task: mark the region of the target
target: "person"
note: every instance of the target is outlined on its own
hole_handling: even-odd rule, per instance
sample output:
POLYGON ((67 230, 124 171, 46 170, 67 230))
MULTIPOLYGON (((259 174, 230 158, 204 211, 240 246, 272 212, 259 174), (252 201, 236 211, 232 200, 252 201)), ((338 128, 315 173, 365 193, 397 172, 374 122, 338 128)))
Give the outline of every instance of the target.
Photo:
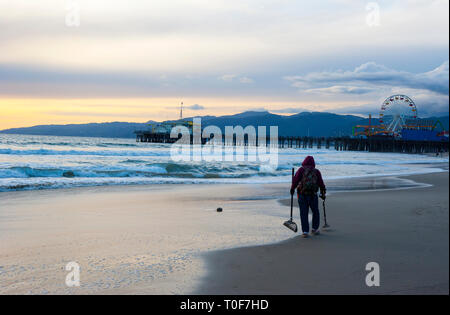
POLYGON ((313 156, 307 156, 303 162, 301 168, 296 173, 293 179, 290 192, 293 196, 297 188, 298 199, 300 210, 300 214, 302 230, 302 237, 307 238, 309 234, 309 223, 308 216, 310 207, 313 215, 312 222, 312 234, 316 235, 320 234, 319 228, 320 224, 320 218, 318 198, 317 194, 320 188, 320 199, 321 197, 324 201, 326 197, 326 188, 322 178, 321 172, 315 167, 315 162, 313 156))

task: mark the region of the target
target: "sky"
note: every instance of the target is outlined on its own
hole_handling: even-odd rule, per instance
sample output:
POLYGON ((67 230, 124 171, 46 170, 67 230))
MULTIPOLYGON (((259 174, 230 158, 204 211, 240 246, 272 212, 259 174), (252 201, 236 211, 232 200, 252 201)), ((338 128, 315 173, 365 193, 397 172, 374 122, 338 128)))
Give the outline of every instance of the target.
POLYGON ((326 111, 344 114, 377 115, 384 99, 393 94, 405 94, 414 99, 421 117, 449 114, 449 2, 445 0, 401 0, 379 1, 337 0, 306 1, 296 0, 113 0, 0 0, 0 129, 35 125, 119 121, 143 122, 178 118, 180 102, 185 102, 185 116, 232 114, 249 110, 264 110, 285 115, 306 111, 326 111))

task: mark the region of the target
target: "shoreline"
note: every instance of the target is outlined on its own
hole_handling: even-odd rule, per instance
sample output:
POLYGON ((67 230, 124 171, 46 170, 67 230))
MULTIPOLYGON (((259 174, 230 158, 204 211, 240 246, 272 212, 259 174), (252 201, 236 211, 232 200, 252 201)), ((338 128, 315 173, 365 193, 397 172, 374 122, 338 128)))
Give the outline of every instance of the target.
MULTIPOLYGON (((10 194, 11 197, 15 194, 34 192, 49 192, 54 191, 69 192, 96 190, 109 189, 113 190, 116 189, 120 190, 126 188, 132 190, 141 188, 144 189, 155 187, 167 187, 183 185, 192 185, 194 186, 209 185, 284 185, 289 184, 290 179, 277 181, 266 183, 262 182, 263 177, 256 177, 262 181, 237 182, 232 182, 233 178, 222 178, 222 181, 213 182, 208 182, 206 181, 212 179, 180 178, 173 177, 175 178, 173 179, 180 182, 166 183, 147 183, 137 184, 133 183, 129 184, 109 184, 105 185, 101 184, 97 185, 84 185, 64 187, 54 187, 30 189, 6 190, 0 190, 0 196, 10 194), (206 182, 183 183, 182 180, 191 180, 195 181, 200 179, 206 182)), ((352 175, 346 176, 323 178, 328 182, 348 182, 354 180, 369 180, 388 177, 393 178, 405 178, 410 176, 431 174, 449 171, 449 163, 436 163, 416 164, 413 166, 419 166, 424 167, 422 171, 406 173, 394 173, 376 174, 352 175)), ((338 190, 335 192, 341 192, 352 191, 354 190, 338 190)), ((411 164, 403 164, 406 166, 411 166, 411 164)))
MULTIPOLYGON (((302 240, 299 235, 277 243, 216 251, 204 254, 208 272, 194 293, 199 294, 253 295, 278 294, 449 294, 448 213, 449 207, 448 182, 449 174, 447 170, 439 173, 406 176, 402 177, 428 186, 382 190, 358 191, 352 198, 352 206, 359 210, 348 209, 350 192, 337 192, 327 199, 327 215, 331 228, 323 231, 321 235, 302 240), (382 286, 369 288, 365 284, 365 264, 372 261, 380 262, 382 286), (355 226, 355 219, 365 219, 366 227, 355 226), (396 208, 382 208, 394 203, 396 208), (429 207, 423 206, 429 201, 434 203, 429 207), (392 210, 398 211, 397 217, 393 215, 392 210), (426 252, 426 257, 420 256, 421 252, 426 252), (344 213, 332 213, 346 209, 344 213), (389 220, 396 223, 389 225, 389 220)), ((299 224, 298 207, 295 201, 295 221, 299 224)), ((290 206, 290 200, 280 199, 279 204, 290 206)), ((320 207, 322 221, 322 207, 320 207)))

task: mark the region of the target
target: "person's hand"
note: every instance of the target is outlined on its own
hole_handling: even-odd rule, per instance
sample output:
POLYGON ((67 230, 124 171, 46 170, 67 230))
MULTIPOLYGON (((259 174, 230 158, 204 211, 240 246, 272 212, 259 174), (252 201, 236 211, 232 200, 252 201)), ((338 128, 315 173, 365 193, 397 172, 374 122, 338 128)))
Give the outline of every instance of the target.
POLYGON ((320 196, 321 199, 324 200, 326 199, 326 194, 325 193, 321 193, 320 196))
POLYGON ((295 189, 291 189, 290 192, 291 195, 294 195, 295 193, 295 189))

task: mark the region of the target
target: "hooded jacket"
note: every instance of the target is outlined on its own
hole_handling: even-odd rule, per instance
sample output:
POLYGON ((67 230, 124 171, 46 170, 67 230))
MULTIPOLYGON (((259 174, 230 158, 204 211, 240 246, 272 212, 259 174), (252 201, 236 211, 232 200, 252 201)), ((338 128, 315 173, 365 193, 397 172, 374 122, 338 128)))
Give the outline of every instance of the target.
MULTIPOLYGON (((307 156, 304 160, 302 164, 302 166, 296 173, 293 179, 291 188, 291 192, 295 192, 295 190, 301 181, 305 170, 307 168, 315 169, 315 162, 313 157, 311 156, 307 156)), ((319 170, 315 170, 317 171, 318 179, 318 184, 321 191, 326 191, 326 188, 322 178, 322 176, 319 170)))

